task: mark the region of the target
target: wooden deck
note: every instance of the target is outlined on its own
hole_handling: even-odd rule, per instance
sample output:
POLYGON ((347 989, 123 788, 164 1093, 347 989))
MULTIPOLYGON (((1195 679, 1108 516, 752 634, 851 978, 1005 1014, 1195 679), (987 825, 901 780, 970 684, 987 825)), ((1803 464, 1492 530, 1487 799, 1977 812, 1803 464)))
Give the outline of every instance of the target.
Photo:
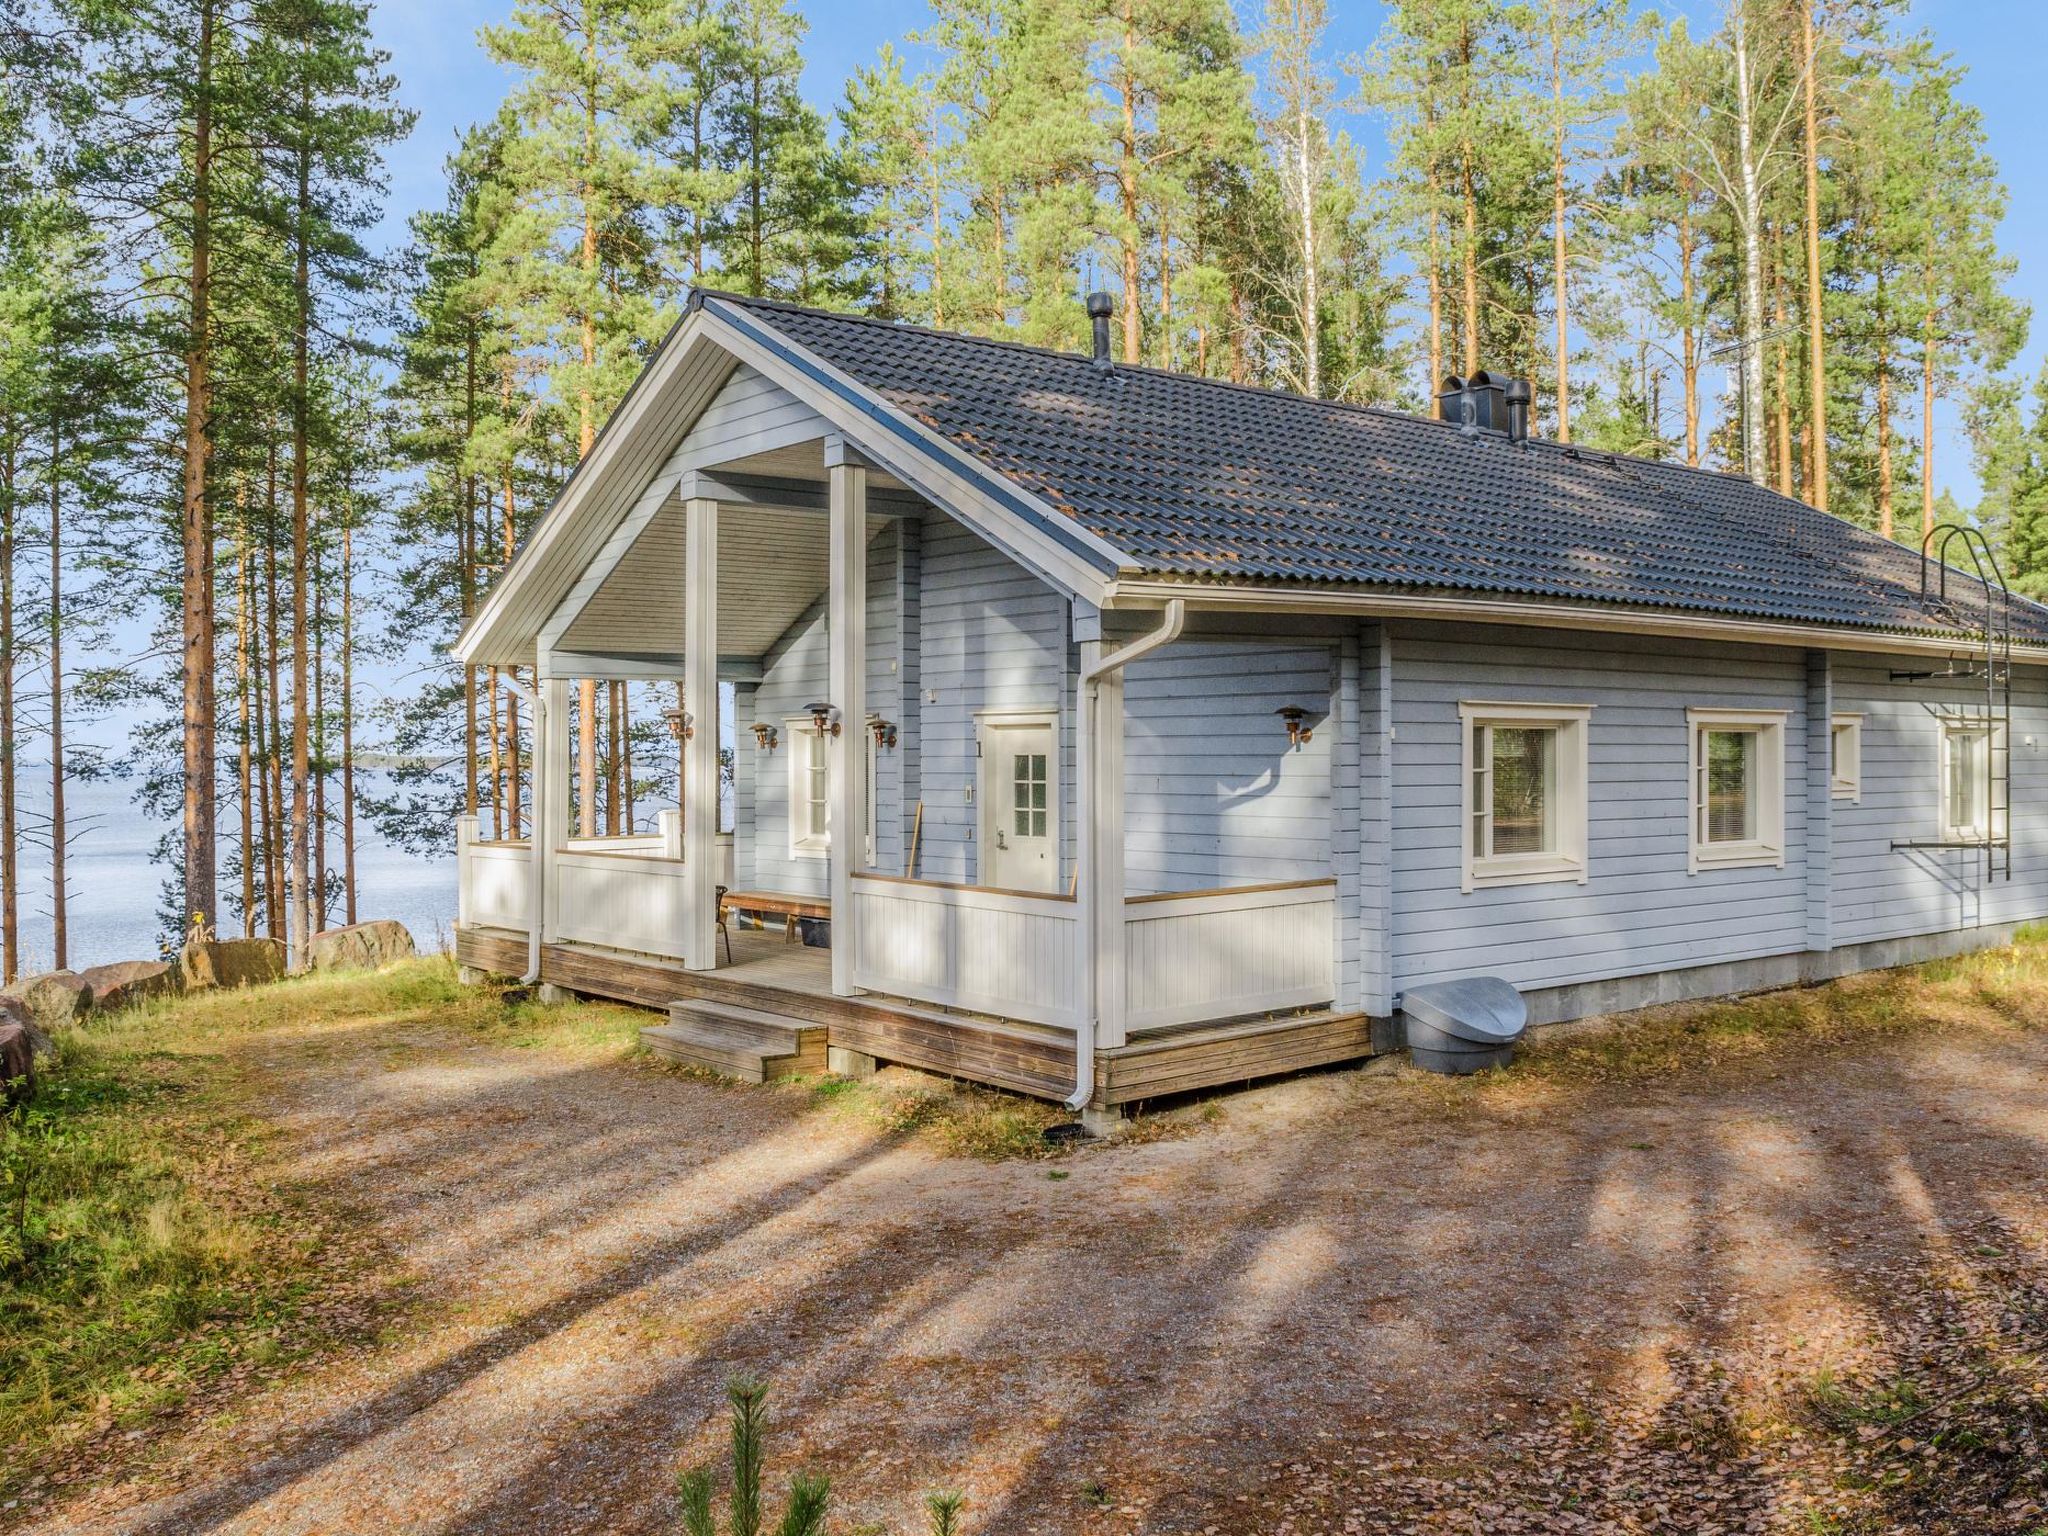
MULTIPOLYGON (((948 1012, 882 996, 836 997, 830 991, 830 951, 785 942, 780 933, 733 929, 733 963, 711 972, 691 972, 673 961, 576 944, 552 944, 543 948, 541 980, 558 986, 663 1012, 693 1000, 753 1010, 824 1028, 829 1044, 893 1062, 1051 1100, 1065 1099, 1074 1086, 1072 1031, 948 1012)), ((1366 1057, 1373 1049, 1368 1015, 1318 1013, 1221 1025, 1164 1029, 1136 1034, 1127 1045, 1097 1053, 1096 1107, 1115 1107, 1366 1057)), ((457 962, 496 975, 523 975, 529 954, 526 936, 502 930, 457 927, 457 962)))

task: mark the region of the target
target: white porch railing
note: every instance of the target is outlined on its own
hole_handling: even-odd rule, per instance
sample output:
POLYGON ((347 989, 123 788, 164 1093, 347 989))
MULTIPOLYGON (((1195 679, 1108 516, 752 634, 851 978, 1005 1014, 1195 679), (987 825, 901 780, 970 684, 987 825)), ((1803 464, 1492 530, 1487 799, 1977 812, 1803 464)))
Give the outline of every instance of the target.
POLYGON ((1126 1025, 1131 1031, 1252 1015, 1329 1003, 1335 996, 1334 956, 1336 893, 1334 881, 1318 881, 1129 898, 1126 902, 1126 1025))
POLYGON ((685 867, 682 860, 635 852, 594 852, 561 850, 555 855, 555 928, 558 939, 678 959, 684 958, 685 918, 685 867))
POLYGON ((1077 910, 1074 901, 1052 895, 986 889, 886 876, 856 875, 852 882, 856 911, 853 974, 856 987, 1031 1023, 1074 1026, 1084 998, 1077 970, 1077 910))
POLYGON ((476 819, 463 816, 458 827, 458 922, 465 926, 528 930, 532 895, 531 844, 523 842, 485 841, 475 838, 476 819))
MULTIPOLYGON (((1089 1000, 1079 970, 1078 908, 1071 898, 863 873, 854 877, 853 981, 859 989, 1030 1023, 1073 1028, 1089 1000)), ((1335 997, 1336 885, 1321 881, 1133 897, 1125 903, 1125 1010, 1127 1030, 1147 1030, 1324 1005, 1335 997)), ((574 842, 554 855, 556 937, 564 941, 677 959, 684 958, 686 880, 683 860, 663 855, 678 839, 660 837, 574 842)), ((525 932, 530 925, 531 845, 480 841, 467 829, 460 848, 460 922, 525 932)))

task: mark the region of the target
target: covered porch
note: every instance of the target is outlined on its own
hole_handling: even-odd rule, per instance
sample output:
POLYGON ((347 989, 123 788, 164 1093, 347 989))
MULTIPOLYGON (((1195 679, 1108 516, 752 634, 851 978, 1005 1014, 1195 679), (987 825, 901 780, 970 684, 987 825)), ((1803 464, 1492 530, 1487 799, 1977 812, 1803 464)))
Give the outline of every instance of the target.
POLYGON ((1284 652, 1304 678, 1301 714, 1327 737, 1311 762, 1264 693, 1244 692, 1210 720, 1170 664, 1188 619, 1179 602, 1109 615, 990 545, 951 510, 808 418, 743 369, 528 626, 535 678, 532 839, 485 840, 471 818, 461 827, 457 957, 466 968, 669 1011, 648 1042, 688 1060, 685 1037, 795 1030, 790 1059, 901 1063, 1097 1109, 1368 1054, 1372 1044, 1340 908, 1359 893, 1337 846, 1335 765, 1358 720, 1336 644, 1317 637, 1284 652), (571 741, 571 698, 585 680, 678 687, 679 803, 609 839, 571 835, 589 788, 571 741), (1333 820, 1324 845, 1219 856, 1251 838, 1180 812, 1190 784, 1222 771, 1244 807, 1317 776, 1333 820), (1134 737, 1126 722, 1127 674, 1153 700, 1134 737), (806 913, 804 942, 786 937, 781 913, 806 913), (1145 753, 1143 785, 1126 782, 1132 743, 1145 753), (1218 771, 1219 750, 1250 761, 1218 771))

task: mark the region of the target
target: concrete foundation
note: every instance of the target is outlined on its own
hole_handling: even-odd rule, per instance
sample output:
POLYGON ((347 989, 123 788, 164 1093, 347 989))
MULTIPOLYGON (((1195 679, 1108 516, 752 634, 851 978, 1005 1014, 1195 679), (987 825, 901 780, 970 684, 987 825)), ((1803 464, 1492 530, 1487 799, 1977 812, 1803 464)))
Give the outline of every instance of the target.
POLYGON ((536 987, 536 1000, 545 1005, 557 1005, 575 1001, 577 995, 570 990, 553 983, 543 982, 536 987))
POLYGON ((2011 943, 2015 925, 2004 924, 1878 941, 1821 951, 1796 952, 1524 992, 1532 1026, 1555 1024, 1667 1004, 1737 996, 1826 981, 1861 972, 1920 963, 2011 943))
POLYGON ((1122 1107, 1099 1108, 1091 1106, 1080 1111, 1080 1123, 1091 1136, 1106 1137, 1116 1135, 1125 1125, 1125 1112, 1122 1107))
POLYGON ((873 1056, 844 1047, 828 1046, 826 1056, 827 1070, 833 1074, 851 1079, 864 1079, 872 1077, 876 1073, 878 1066, 877 1059, 873 1056))

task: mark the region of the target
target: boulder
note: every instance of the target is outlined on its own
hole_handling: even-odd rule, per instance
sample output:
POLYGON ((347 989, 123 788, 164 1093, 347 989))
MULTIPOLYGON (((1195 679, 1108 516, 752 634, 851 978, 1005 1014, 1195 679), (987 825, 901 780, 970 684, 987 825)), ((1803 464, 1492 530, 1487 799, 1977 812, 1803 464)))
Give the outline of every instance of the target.
POLYGON ((26 1024, 19 1022, 0 1023, 0 1105, 11 1106, 34 1096, 36 1076, 35 1051, 30 1040, 26 1024))
POLYGON ((175 994, 182 987, 179 970, 162 961, 127 961, 92 967, 79 974, 92 988, 95 1009, 102 1012, 126 1008, 155 997, 175 994))
POLYGON ((28 1021, 47 1032, 74 1025, 93 1009, 94 989, 80 974, 67 969, 41 973, 21 979, 4 996, 18 1002, 28 1021))
POLYGON ((265 938, 190 941, 180 953, 178 967, 182 989, 193 990, 216 987, 232 988, 281 980, 285 973, 285 947, 281 940, 265 938))
POLYGON ((310 970, 373 969, 412 956, 417 952, 409 930, 396 920, 374 920, 318 933, 313 936, 308 947, 307 962, 310 970))

